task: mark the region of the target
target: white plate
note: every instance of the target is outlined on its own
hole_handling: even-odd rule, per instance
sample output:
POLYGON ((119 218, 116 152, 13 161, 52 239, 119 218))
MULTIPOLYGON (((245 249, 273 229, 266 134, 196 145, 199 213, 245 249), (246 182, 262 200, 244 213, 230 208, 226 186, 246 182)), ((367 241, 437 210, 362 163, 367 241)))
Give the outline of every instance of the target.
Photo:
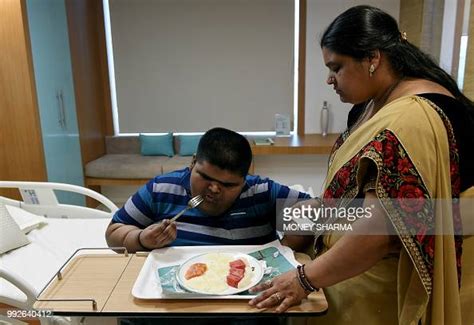
MULTIPOLYGON (((215 252, 213 253, 208 253, 199 255, 191 258, 181 265, 177 273, 177 279, 179 284, 184 288, 189 291, 201 294, 210 295, 217 295, 222 296, 231 295, 246 291, 260 282, 264 274, 263 266, 253 257, 244 253, 228 252, 215 252), (194 288, 186 282, 190 281, 185 279, 186 272, 191 265, 197 263, 204 263, 208 264, 213 262, 211 258, 216 256, 217 253, 222 258, 228 258, 232 261, 240 259, 245 259, 248 263, 250 269, 245 272, 251 272, 251 278, 249 283, 243 287, 237 288, 227 285, 226 280, 223 278, 223 286, 227 287, 227 289, 218 292, 211 290, 200 289, 194 288)), ((225 264, 221 268, 226 269, 225 264)))

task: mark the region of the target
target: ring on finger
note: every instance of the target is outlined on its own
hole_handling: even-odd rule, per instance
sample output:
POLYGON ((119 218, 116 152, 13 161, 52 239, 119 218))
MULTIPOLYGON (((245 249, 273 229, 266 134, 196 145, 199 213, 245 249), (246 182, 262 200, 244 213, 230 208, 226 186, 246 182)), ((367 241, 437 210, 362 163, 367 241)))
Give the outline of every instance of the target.
POLYGON ((281 300, 282 300, 279 293, 277 292, 272 295, 273 299, 275 299, 277 304, 280 304, 281 300))

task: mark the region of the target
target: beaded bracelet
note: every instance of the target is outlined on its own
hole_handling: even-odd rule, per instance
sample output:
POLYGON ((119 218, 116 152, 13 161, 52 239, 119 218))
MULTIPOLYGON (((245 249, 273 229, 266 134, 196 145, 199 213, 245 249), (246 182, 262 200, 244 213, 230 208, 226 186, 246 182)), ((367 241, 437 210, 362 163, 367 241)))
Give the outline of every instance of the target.
POLYGON ((314 292, 315 290, 311 287, 307 285, 305 281, 303 281, 303 277, 305 277, 301 275, 302 266, 298 265, 297 267, 297 271, 298 275, 297 277, 300 284, 302 288, 306 291, 310 292, 314 292))
POLYGON ((312 287, 310 288, 316 291, 319 291, 320 289, 321 288, 314 287, 309 280, 306 275, 304 269, 305 265, 304 263, 301 267, 302 279, 308 286, 308 287, 312 287))
POLYGON ((302 266, 298 266, 298 275, 300 282, 307 291, 313 292, 316 290, 306 281, 306 277, 304 271, 304 265, 300 265, 302 266))
POLYGON ((306 286, 302 281, 299 275, 299 273, 297 277, 297 278, 301 287, 302 287, 304 291, 311 292, 312 292, 310 288, 306 287, 306 286))
POLYGON ((309 281, 306 275, 304 270, 305 264, 304 264, 297 267, 298 271, 298 277, 300 281, 300 284, 302 284, 304 288, 311 292, 318 291, 320 290, 320 288, 314 287, 309 281))

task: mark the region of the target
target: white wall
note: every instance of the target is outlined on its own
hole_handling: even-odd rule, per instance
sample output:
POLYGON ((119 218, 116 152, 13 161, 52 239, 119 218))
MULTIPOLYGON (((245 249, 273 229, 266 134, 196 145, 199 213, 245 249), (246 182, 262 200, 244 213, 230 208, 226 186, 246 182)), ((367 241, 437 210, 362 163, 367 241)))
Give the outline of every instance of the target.
POLYGON ((324 100, 328 101, 330 112, 330 120, 329 133, 338 133, 344 130, 346 125, 347 114, 350 109, 351 105, 340 102, 339 98, 331 87, 326 84, 326 79, 328 74, 328 70, 324 65, 319 42, 321 36, 325 29, 336 16, 352 6, 364 4, 376 6, 391 14, 398 22, 400 7, 400 0, 364 0, 308 0, 307 7, 307 17, 306 70, 306 95, 305 118, 305 127, 306 133, 321 133, 320 124, 320 110, 324 100))

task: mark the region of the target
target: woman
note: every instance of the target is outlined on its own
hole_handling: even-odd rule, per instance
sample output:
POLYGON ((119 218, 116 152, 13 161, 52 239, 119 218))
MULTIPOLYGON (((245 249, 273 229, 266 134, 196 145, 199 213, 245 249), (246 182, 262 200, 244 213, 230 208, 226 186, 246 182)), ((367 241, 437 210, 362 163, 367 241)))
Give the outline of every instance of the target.
MULTIPOLYGON (((461 324, 461 312, 459 294, 461 264, 462 228, 458 206, 450 203, 474 183, 474 155, 467 148, 474 147, 472 102, 460 92, 454 80, 426 55, 408 41, 393 18, 379 9, 368 6, 356 6, 344 12, 333 21, 324 33, 320 43, 325 64, 329 69, 328 84, 332 86, 342 101, 356 104, 349 115, 348 128, 337 141, 331 155, 323 196, 323 201, 348 202, 357 198, 363 198, 364 208, 371 206, 372 218, 361 218, 352 224, 357 233, 339 234, 328 232, 316 240, 322 247, 316 259, 301 268, 286 273, 254 289, 264 291, 249 303, 259 308, 275 306, 278 313, 303 300, 313 290, 323 287, 329 304, 328 315, 317 319, 317 324, 419 324, 461 324), (366 235, 373 228, 377 229, 377 235, 366 235)), ((287 237, 287 242, 294 247, 308 242, 308 238, 287 237)))

